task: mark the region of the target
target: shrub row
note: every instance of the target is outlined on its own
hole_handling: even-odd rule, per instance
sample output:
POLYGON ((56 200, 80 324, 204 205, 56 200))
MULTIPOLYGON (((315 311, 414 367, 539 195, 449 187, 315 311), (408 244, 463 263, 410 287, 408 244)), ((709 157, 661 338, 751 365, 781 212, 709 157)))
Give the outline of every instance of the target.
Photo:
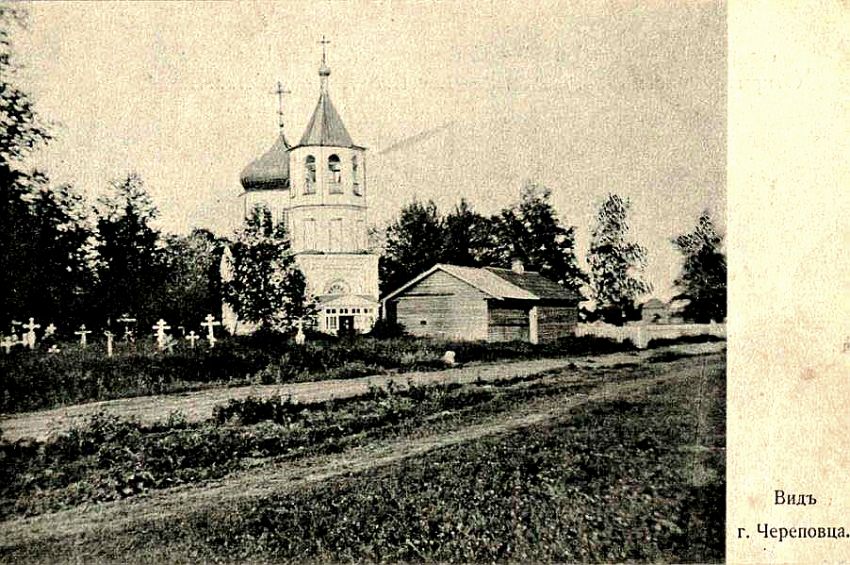
POLYGON ((508 359, 526 359, 549 356, 598 354, 629 349, 628 345, 594 337, 568 338, 552 343, 536 345, 520 342, 497 343, 467 342, 456 343, 414 338, 379 339, 361 336, 341 340, 317 338, 300 347, 282 336, 259 335, 224 339, 215 348, 181 349, 173 353, 159 354, 151 344, 119 345, 114 357, 106 357, 100 343, 84 350, 67 343, 62 354, 18 350, 10 355, 0 355, 0 413, 13 413, 85 402, 151 394, 160 394, 216 385, 269 384, 311 379, 350 378, 396 371, 434 370, 445 367, 441 359, 447 349, 454 350, 459 363, 508 359))
MULTIPOLYGON (((176 414, 160 425, 145 425, 103 414, 95 415, 86 423, 48 442, 0 442, 0 515, 41 512, 86 502, 113 500, 151 490, 223 476, 253 459, 303 453, 306 447, 333 450, 340 447, 340 441, 404 424, 414 424, 426 417, 475 406, 477 412, 501 409, 506 403, 541 393, 527 388, 491 390, 488 386, 451 384, 439 385, 377 388, 372 386, 367 394, 355 397, 301 405, 283 397, 235 399, 216 407, 210 421, 190 425, 176 414)), ((568 384, 567 389, 593 386, 589 383, 568 384)))
POLYGON ((509 436, 485 439, 309 489, 251 502, 251 509, 232 506, 208 511, 187 521, 186 536, 176 540, 162 524, 146 535, 147 539, 170 540, 183 551, 198 551, 203 559, 230 561, 317 562, 718 562, 724 558, 724 410, 723 371, 715 369, 702 393, 704 406, 710 406, 708 421, 700 424, 694 405, 699 377, 657 388, 642 401, 601 401, 576 410, 574 418, 558 424, 537 426, 509 436), (698 429, 709 432, 702 439, 693 434, 698 429), (695 438, 705 449, 693 450, 695 438), (707 469, 702 475, 693 473, 698 467, 707 469))
POLYGON ((513 434, 485 438, 364 472, 319 483, 312 488, 262 498, 227 502, 180 516, 178 529, 173 517, 144 519, 119 535, 97 535, 70 543, 67 539, 14 549, 8 556, 49 556, 60 550, 77 561, 123 561, 128 554, 138 561, 202 562, 722 562, 724 553, 724 429, 725 415, 724 366, 715 364, 705 373, 677 380, 651 390, 641 399, 601 401, 575 409, 568 420, 529 427, 513 434))

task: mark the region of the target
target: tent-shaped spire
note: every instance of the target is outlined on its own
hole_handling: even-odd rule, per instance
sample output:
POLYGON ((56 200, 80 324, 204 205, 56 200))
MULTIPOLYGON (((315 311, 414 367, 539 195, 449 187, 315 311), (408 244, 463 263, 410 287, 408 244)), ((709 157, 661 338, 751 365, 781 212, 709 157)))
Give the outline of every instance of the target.
MULTIPOLYGON (((354 144, 338 113, 334 107, 330 99, 327 86, 330 69, 326 63, 325 53, 323 52, 322 64, 319 70, 321 89, 319 100, 315 110, 298 145, 309 145, 350 147, 354 144)), ((322 44, 326 43, 323 37, 322 44)))
POLYGON ((298 145, 309 145, 332 146, 350 147, 354 144, 338 113, 334 107, 327 92, 323 91, 320 96, 318 103, 310 121, 298 145))

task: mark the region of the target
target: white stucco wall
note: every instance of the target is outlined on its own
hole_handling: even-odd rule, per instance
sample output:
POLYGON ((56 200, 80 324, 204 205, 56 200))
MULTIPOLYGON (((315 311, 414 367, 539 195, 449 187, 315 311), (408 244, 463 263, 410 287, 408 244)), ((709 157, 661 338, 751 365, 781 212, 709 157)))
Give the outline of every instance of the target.
POLYGON ((308 283, 308 292, 318 296, 324 294, 331 283, 342 280, 348 288, 348 294, 363 295, 373 297, 376 301, 378 297, 378 256, 371 254, 297 254, 296 260, 308 283))

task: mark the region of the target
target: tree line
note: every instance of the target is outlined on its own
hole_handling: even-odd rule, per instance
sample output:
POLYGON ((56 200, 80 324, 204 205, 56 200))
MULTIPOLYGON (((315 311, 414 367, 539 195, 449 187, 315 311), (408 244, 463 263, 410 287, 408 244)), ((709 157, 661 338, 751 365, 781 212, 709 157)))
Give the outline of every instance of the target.
MULTIPOLYGON (((163 317, 173 324, 194 326, 206 313, 218 312, 225 296, 243 319, 276 329, 291 327, 293 320, 309 314, 312 307, 304 295, 306 284, 291 255, 285 230, 273 223, 267 211, 255 210, 231 242, 199 228, 184 236, 164 233, 153 227, 158 213, 139 175, 131 174, 111 182, 108 193, 91 206, 72 184, 53 184, 46 173, 25 167, 26 156, 52 138, 26 93, 16 86, 9 27, 24 16, 18 8, 0 5, 0 280, 0 321, 21 320, 31 317, 50 322, 101 325, 128 313, 144 325, 163 317), (219 270, 225 249, 231 250, 231 277, 223 284, 219 270)), ((553 209, 550 190, 529 182, 522 189, 518 202, 489 217, 479 214, 464 199, 447 215, 441 215, 433 202, 413 202, 403 208, 398 218, 387 227, 379 266, 382 292, 390 291, 439 262, 462 265, 510 267, 513 259, 597 303, 592 315, 617 324, 635 316, 635 299, 651 289, 641 276, 647 250, 629 239, 628 200, 611 194, 600 207, 587 261, 589 272, 580 269, 575 250, 575 227, 564 224, 553 209)), ((683 272, 675 282, 685 303, 685 316, 696 321, 722 320, 726 313, 726 261, 721 249, 722 241, 707 214, 702 215, 693 232, 681 235, 672 242, 684 255, 683 272)))
MULTIPOLYGON (((629 238, 629 200, 611 193, 600 205, 592 231, 586 272, 579 267, 575 241, 576 228, 561 222, 551 202, 551 190, 529 181, 521 190, 519 201, 491 216, 479 215, 465 199, 443 216, 433 201, 414 201, 403 208, 399 216, 385 231, 382 256, 379 263, 382 294, 393 290, 438 262, 475 267, 491 266, 509 268, 514 260, 521 261, 525 269, 535 271, 560 284, 592 304, 590 309, 583 308, 582 316, 586 321, 601 320, 618 325, 640 317, 638 299, 652 290, 652 286, 642 277, 647 258, 647 249, 629 238)), ((701 215, 693 232, 680 235, 671 242, 683 255, 683 273, 673 282, 680 292, 673 298, 683 304, 681 315, 686 319, 699 322, 724 321, 726 314, 726 261, 722 249, 722 239, 717 233, 708 212, 701 215)))

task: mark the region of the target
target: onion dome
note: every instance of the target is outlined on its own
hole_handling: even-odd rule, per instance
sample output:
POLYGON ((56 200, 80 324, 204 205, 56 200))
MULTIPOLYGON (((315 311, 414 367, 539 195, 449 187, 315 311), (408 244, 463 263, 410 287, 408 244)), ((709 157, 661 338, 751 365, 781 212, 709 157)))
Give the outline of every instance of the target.
POLYGON ((240 176, 241 184, 246 191, 288 189, 290 185, 289 151, 290 147, 281 129, 277 140, 268 151, 245 167, 240 176))

